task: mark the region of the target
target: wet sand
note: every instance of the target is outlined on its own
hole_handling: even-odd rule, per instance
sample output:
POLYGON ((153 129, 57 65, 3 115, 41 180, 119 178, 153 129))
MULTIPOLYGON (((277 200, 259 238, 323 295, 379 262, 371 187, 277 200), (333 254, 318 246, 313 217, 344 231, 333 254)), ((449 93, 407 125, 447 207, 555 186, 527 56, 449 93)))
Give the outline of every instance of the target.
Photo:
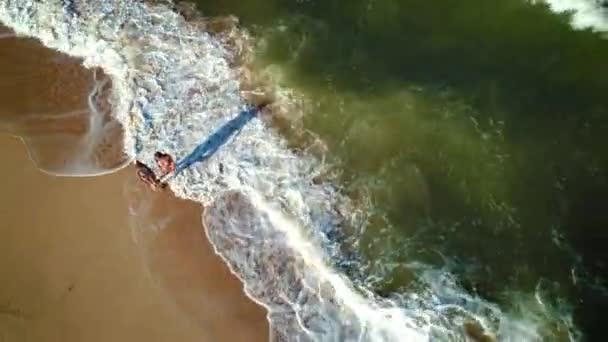
MULTIPOLYGON (((3 190, 0 196, 0 280, 0 341, 247 341, 267 341, 268 333, 265 311, 244 295, 241 284, 213 252, 202 231, 200 205, 175 198, 170 192, 153 193, 138 182, 132 167, 104 176, 79 178, 50 176, 38 170, 28 158, 24 144, 14 137, 0 133, 0 151, 3 157, 3 190)), ((45 140, 30 139, 31 146, 39 150, 47 166, 61 165, 61 152, 67 141, 56 138, 76 139, 87 132, 86 115, 70 118, 73 129, 64 130, 62 124, 47 118, 70 111, 86 109, 86 97, 92 77, 74 62, 31 41, 0 39, 0 131, 36 138, 43 136, 45 140), (26 125, 36 130, 23 130, 23 115, 30 115, 26 125), (46 113, 43 121, 37 113, 46 113)), ((106 146, 100 149, 104 153, 114 153, 106 146)))
POLYGON ((119 123, 111 118, 111 106, 108 100, 111 88, 111 83, 101 70, 85 70, 81 65, 81 61, 45 48, 34 39, 16 38, 8 29, 0 27, 0 59, 0 131, 9 132, 26 138, 30 153, 37 166, 51 172, 66 174, 93 173, 106 169, 112 169, 124 164, 128 161, 123 152, 122 140, 122 129, 119 123), (91 120, 91 105, 97 113, 94 117, 99 120, 91 120))

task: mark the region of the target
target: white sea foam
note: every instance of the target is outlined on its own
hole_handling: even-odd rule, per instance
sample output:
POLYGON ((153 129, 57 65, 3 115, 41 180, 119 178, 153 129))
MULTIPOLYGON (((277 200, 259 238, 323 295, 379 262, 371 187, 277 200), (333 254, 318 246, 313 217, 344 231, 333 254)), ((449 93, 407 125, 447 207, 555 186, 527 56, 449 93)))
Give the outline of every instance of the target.
MULTIPOLYGON (((552 10, 556 12, 563 12, 568 11, 573 12, 572 25, 577 28, 591 28, 597 31, 604 32, 608 32, 608 7, 602 7, 602 0, 545 0, 552 10)), ((608 6, 608 2, 604 2, 604 6, 608 6)))
MULTIPOLYGON (((349 202, 329 184, 314 185, 313 178, 323 171, 323 166, 311 158, 289 151, 284 140, 250 112, 241 98, 237 76, 228 63, 231 52, 218 41, 163 5, 152 5, 133 0, 79 1, 46 1, 0 0, 0 20, 20 34, 38 38, 47 46, 83 59, 86 66, 102 68, 112 78, 114 116, 125 126, 125 152, 151 165, 154 151, 170 151, 183 166, 204 157, 204 161, 191 164, 169 182, 178 196, 197 201, 207 206, 203 219, 207 227, 207 234, 217 251, 244 282, 248 295, 268 309, 270 321, 278 339, 305 341, 382 341, 465 340, 461 323, 471 317, 490 327, 512 326, 524 321, 504 315, 497 306, 467 294, 454 281, 445 281, 446 273, 440 270, 425 273, 426 290, 389 299, 380 299, 365 291, 354 287, 348 278, 333 269, 327 252, 332 252, 332 243, 326 235, 338 227, 343 215, 349 215, 349 202)), ((521 335, 516 331, 507 337, 517 341, 534 340, 536 325, 532 321, 521 335)))

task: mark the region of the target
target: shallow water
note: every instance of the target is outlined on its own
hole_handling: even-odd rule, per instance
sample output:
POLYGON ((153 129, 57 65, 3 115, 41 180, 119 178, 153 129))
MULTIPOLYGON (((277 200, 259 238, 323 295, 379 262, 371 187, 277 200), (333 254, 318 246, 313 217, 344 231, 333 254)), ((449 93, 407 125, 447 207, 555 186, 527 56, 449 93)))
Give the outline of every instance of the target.
POLYGON ((22 137, 27 146, 30 157, 36 166, 47 173, 72 176, 104 174, 123 167, 130 160, 123 152, 123 131, 119 123, 111 117, 111 106, 107 99, 111 86, 110 79, 99 69, 85 71, 82 67, 82 60, 61 54, 45 47, 33 39, 19 38, 11 31, 2 26, 0 32, 4 37, 0 39, 0 110, 0 132, 7 132, 22 137))

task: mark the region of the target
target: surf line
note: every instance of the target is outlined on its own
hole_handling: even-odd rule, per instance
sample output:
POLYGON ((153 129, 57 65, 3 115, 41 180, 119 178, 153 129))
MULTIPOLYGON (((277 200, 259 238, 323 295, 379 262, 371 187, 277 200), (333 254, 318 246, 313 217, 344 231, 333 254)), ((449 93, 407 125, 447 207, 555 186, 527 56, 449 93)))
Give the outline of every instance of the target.
POLYGON ((236 138, 247 124, 263 110, 267 107, 268 103, 264 103, 256 106, 251 106, 243 110, 237 115, 219 128, 187 155, 183 157, 175 163, 175 170, 159 178, 159 183, 166 183, 183 171, 195 164, 203 162, 215 154, 223 146, 236 138))

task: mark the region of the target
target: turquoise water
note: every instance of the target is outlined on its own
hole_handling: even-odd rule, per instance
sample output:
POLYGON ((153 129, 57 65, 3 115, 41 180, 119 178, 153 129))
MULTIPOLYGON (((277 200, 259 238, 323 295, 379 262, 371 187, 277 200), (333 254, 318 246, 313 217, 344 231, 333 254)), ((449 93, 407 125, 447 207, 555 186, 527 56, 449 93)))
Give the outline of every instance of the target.
POLYGON ((365 268, 344 269, 383 297, 415 288, 419 262, 451 271, 468 291, 517 312, 521 296, 537 294, 550 310, 546 340, 566 339, 565 329, 558 319, 560 313, 573 311, 575 325, 589 341, 603 336, 601 317, 608 312, 606 281, 608 202, 608 135, 608 41, 590 30, 572 30, 567 15, 557 15, 542 5, 519 0, 442 2, 421 0, 227 1, 200 1, 199 6, 205 15, 236 15, 257 40, 256 66, 302 100, 302 118, 295 127, 315 133, 327 146, 327 157, 345 192, 352 198, 373 208, 364 226, 348 228, 344 245, 364 261, 365 268))

